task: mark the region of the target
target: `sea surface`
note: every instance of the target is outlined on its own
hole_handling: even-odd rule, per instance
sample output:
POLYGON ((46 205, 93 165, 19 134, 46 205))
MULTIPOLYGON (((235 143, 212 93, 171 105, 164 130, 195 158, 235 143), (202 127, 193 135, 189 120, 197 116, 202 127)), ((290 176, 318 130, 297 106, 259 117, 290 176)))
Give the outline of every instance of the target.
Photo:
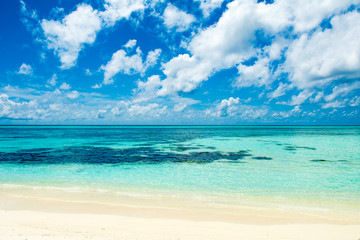
POLYGON ((360 126, 355 126, 0 126, 0 190, 21 188, 44 189, 58 189, 62 191, 90 191, 145 195, 160 194, 184 195, 195 198, 203 197, 240 199, 251 198, 296 200, 303 199, 311 201, 359 204, 360 200, 360 126))

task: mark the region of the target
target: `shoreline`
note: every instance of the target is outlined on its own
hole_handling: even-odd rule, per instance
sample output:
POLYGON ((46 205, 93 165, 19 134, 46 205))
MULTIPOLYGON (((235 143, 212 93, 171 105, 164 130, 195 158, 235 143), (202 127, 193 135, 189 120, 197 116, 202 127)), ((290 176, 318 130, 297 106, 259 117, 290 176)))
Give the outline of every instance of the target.
POLYGON ((77 192, 67 192, 59 190, 29 189, 8 189, 0 188, 0 210, 11 211, 28 211, 62 213, 93 214, 101 214, 120 215, 132 217, 162 218, 192 220, 199 221, 219 221, 233 223, 269 224, 298 223, 317 223, 340 224, 360 224, 360 213, 358 205, 336 205, 320 201, 309 205, 309 200, 305 201, 300 199, 296 201, 282 200, 271 198, 264 198, 260 199, 254 197, 246 199, 219 200, 210 198, 196 199, 191 197, 167 195, 154 195, 152 199, 150 195, 145 196, 139 196, 119 195, 111 193, 77 192))

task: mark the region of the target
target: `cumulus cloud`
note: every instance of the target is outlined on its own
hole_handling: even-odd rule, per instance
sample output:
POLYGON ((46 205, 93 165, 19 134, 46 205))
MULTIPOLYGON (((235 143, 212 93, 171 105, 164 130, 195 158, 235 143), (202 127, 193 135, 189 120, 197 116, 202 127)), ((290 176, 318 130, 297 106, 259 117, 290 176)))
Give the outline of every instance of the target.
POLYGON ((241 64, 240 63, 238 67, 239 77, 235 80, 233 85, 237 87, 248 87, 253 85, 258 87, 271 83, 270 80, 269 63, 268 59, 259 59, 254 65, 248 66, 241 64))
POLYGON ((285 65, 286 71, 290 73, 290 80, 299 88, 308 88, 321 86, 333 80, 344 78, 358 78, 360 75, 360 43, 358 40, 358 33, 360 30, 360 25, 355 23, 360 21, 360 13, 355 11, 336 16, 331 19, 332 28, 323 30, 319 29, 313 34, 304 33, 301 37, 293 42, 286 54, 286 60, 285 65))
POLYGON ((106 27, 112 26, 119 20, 123 18, 128 19, 133 12, 141 10, 145 8, 145 4, 143 0, 105 0, 105 5, 104 3, 105 11, 99 13, 100 17, 102 18, 104 22, 106 27))
POLYGON ((281 11, 283 12, 287 11, 291 16, 289 20, 293 24, 295 32, 302 32, 310 30, 316 27, 326 18, 330 17, 343 11, 348 9, 352 5, 360 2, 357 0, 344 0, 340 1, 336 0, 317 1, 307 0, 293 1, 283 0, 279 0, 274 2, 281 6, 281 11))
POLYGON ((75 99, 79 97, 80 95, 78 91, 73 91, 69 92, 66 96, 70 99, 75 99))
POLYGON ((169 29, 171 29, 175 28, 177 32, 178 31, 181 32, 187 30, 190 26, 195 20, 194 16, 183 11, 179 9, 170 3, 169 3, 166 8, 163 15, 164 22, 165 26, 169 29))
POLYGON ((123 46, 126 48, 134 48, 132 47, 136 46, 137 42, 137 40, 135 39, 131 39, 123 46))
MULTIPOLYGON (((217 23, 199 32, 190 42, 187 47, 191 54, 183 54, 173 58, 168 63, 164 64, 164 73, 167 77, 163 83, 163 89, 159 92, 162 95, 175 93, 181 91, 188 92, 198 87, 201 82, 206 80, 214 73, 220 70, 233 67, 257 55, 257 51, 253 43, 257 40, 255 32, 260 29, 265 30, 271 33, 282 30, 287 25, 286 16, 277 12, 278 5, 268 4, 258 4, 254 1, 233 1, 227 5, 228 9, 221 17, 217 23), (182 66, 178 68, 174 66, 175 62, 182 66)), ((247 86, 252 85, 249 80, 252 74, 257 74, 256 69, 262 68, 261 74, 256 79, 260 81, 259 85, 262 85, 269 80, 266 67, 267 63, 260 59, 257 64, 251 67, 239 66, 239 70, 240 76, 238 86, 243 84, 247 86)))
POLYGON ((203 14, 206 18, 207 17, 211 14, 211 12, 217 8, 219 8, 224 1, 225 0, 195 0, 199 2, 200 2, 200 7, 203 12, 203 14))
POLYGON ((215 108, 207 109, 205 112, 206 115, 218 118, 231 118, 237 120, 251 120, 263 118, 268 114, 268 110, 265 108, 242 104, 240 98, 235 98, 231 97, 228 99, 224 99, 219 103, 217 104, 215 108))
POLYGON ((157 98, 156 93, 160 86, 160 77, 157 75, 153 75, 148 78, 147 81, 138 81, 137 84, 137 88, 135 91, 136 95, 135 102, 141 102, 146 101, 150 99, 157 98))
POLYGON ((162 50, 160 49, 156 49, 152 51, 149 51, 148 55, 147 55, 145 63, 145 67, 146 69, 150 67, 153 67, 157 62, 161 54, 162 50))
POLYGON ((141 55, 143 54, 141 52, 137 52, 136 54, 129 56, 127 56, 127 54, 123 49, 119 50, 113 54, 111 59, 106 65, 102 65, 101 68, 104 72, 104 80, 103 82, 105 85, 114 83, 113 82, 113 77, 120 72, 126 74, 133 74, 140 73, 144 71, 144 68, 141 55))
POLYGON ((37 101, 31 101, 17 102, 10 100, 8 95, 4 94, 0 94, 0 119, 2 118, 15 119, 39 119, 45 116, 45 112, 44 110, 39 108, 39 105, 37 101))
MULTIPOLYGON (((259 87, 271 84, 277 77, 283 73, 289 74, 293 84, 288 88, 299 88, 314 87, 316 82, 324 84, 334 78, 357 76, 358 56, 357 42, 355 36, 359 26, 353 22, 358 22, 358 11, 343 14, 351 5, 360 2, 348 0, 343 1, 329 0, 325 2, 306 0, 297 1, 277 0, 270 4, 253 0, 231 1, 217 23, 198 32, 189 42, 186 47, 190 54, 180 54, 164 64, 164 73, 167 77, 161 82, 162 88, 159 92, 161 96, 194 90, 215 73, 223 69, 237 67, 239 75, 232 85, 239 88, 253 86, 259 87), (274 60, 280 60, 285 52, 285 63, 274 72, 272 66, 274 60), (331 18, 332 28, 324 30, 318 25, 326 18, 331 18), (258 58, 253 64, 245 64, 250 58, 258 58), (177 63, 183 67, 176 68, 173 63, 177 63), (349 52, 353 45, 356 48, 349 52), (287 36, 283 34, 287 31, 287 36), (309 60, 308 55, 312 55, 309 60), (336 67, 334 63, 338 63, 336 67)), ((217 6, 222 2, 208 1, 201 2, 200 6, 207 4, 217 6)), ((279 88, 277 94, 281 93, 279 88)))
POLYGON ((216 106, 216 110, 215 115, 219 117, 233 116, 238 108, 238 105, 241 99, 237 98, 230 97, 229 99, 224 99, 216 106))
POLYGON ((3 93, 0 97, 0 121, 9 120, 22 120, 49 123, 62 123, 65 121, 77 121, 90 120, 94 119, 100 109, 106 109, 106 106, 111 105, 115 105, 117 101, 113 100, 110 100, 99 94, 73 91, 72 92, 60 91, 58 88, 53 91, 42 91, 30 88, 21 89, 17 87, 7 86, 1 89, 3 93), (76 102, 72 101, 74 97, 78 98, 81 94, 81 97, 76 102))
POLYGON ((144 74, 146 70, 150 67, 154 66, 156 64, 157 60, 161 53, 161 49, 157 49, 149 52, 145 62, 143 62, 141 49, 137 47, 136 54, 130 55, 122 49, 119 50, 113 54, 111 59, 106 65, 102 65, 101 68, 104 72, 104 77, 103 84, 107 85, 113 83, 113 78, 116 74, 121 73, 130 75, 139 73, 144 74))
POLYGON ((47 43, 49 49, 53 49, 60 58, 61 64, 62 62, 61 68, 66 69, 73 67, 75 64, 79 54, 85 44, 91 44, 95 41, 97 32, 101 29, 101 20, 98 14, 98 11, 93 9, 91 6, 84 4, 80 4, 75 11, 64 17, 63 21, 47 20, 42 20, 41 24, 47 43))
POLYGON ((195 57, 191 57, 187 54, 181 54, 172 59, 168 62, 163 65, 164 70, 163 71, 167 78, 161 82, 162 88, 156 93, 160 96, 164 96, 176 93, 180 91, 189 92, 197 88, 199 84, 203 81, 207 79, 210 74, 211 69, 206 62, 200 62, 195 57))
POLYGON ((28 75, 32 74, 32 69, 31 65, 30 65, 23 63, 20 67, 18 73, 19 74, 28 75))
POLYGON ((75 65, 80 51, 87 45, 93 44, 99 31, 103 28, 112 26, 119 20, 123 18, 129 18, 132 12, 143 9, 145 6, 142 0, 106 0, 104 4, 105 11, 99 11, 86 4, 79 4, 76 9, 61 20, 49 20, 43 19, 41 22, 41 27, 45 36, 48 49, 54 50, 55 54, 59 56, 62 69, 69 69, 75 65))
POLYGON ((68 90, 72 87, 70 85, 64 82, 60 85, 60 87, 59 88, 63 90, 68 90))
MULTIPOLYGON (((185 112, 190 115, 191 104, 175 100, 179 96, 178 92, 192 92, 220 70, 229 69, 234 73, 232 86, 236 88, 255 87, 262 87, 260 96, 267 96, 270 101, 285 95, 290 97, 277 103, 291 106, 280 106, 291 110, 273 113, 276 118, 296 116, 298 114, 316 114, 311 112, 303 113, 304 103, 317 103, 325 109, 358 106, 360 101, 354 92, 360 88, 358 81, 360 74, 360 45, 358 39, 360 13, 349 6, 360 2, 356 0, 330 0, 322 1, 300 0, 276 0, 269 4, 254 0, 241 0, 228 3, 224 12, 217 22, 212 25, 199 28, 188 34, 187 39, 181 39, 183 48, 161 65, 162 73, 153 71, 158 75, 148 76, 144 74, 150 68, 156 66, 162 53, 161 49, 156 49, 143 54, 135 39, 131 39, 110 57, 100 68, 104 75, 103 84, 96 84, 91 88, 99 88, 103 85, 111 84, 117 74, 139 74, 142 79, 137 81, 137 86, 129 101, 124 101, 115 106, 111 105, 93 111, 94 116, 105 118, 110 115, 132 117, 150 115, 152 111, 162 116, 171 112, 185 112)), ((121 19, 130 17, 133 12, 145 9, 149 3, 142 0, 104 0, 103 10, 97 10, 86 4, 79 4, 74 11, 57 20, 42 20, 40 23, 46 39, 47 47, 60 57, 63 69, 70 68, 75 65, 80 53, 86 46, 94 43, 98 32, 105 28, 113 26, 121 19)), ((206 115, 216 118, 257 119, 272 115, 266 108, 251 106, 239 98, 228 98, 217 102, 216 106, 206 110, 206 115)), ((184 31, 190 29, 196 18, 171 4, 166 4, 162 17, 166 27, 175 31, 184 31)), ((224 0, 197 0, 205 18, 223 4, 224 0)), ((84 93, 57 90, 63 101, 73 102, 71 99, 84 99, 84 93)), ((54 87, 57 83, 56 74, 46 84, 54 87)), ((69 90, 71 85, 64 83, 58 89, 69 90)), ((61 105, 53 103, 51 109, 61 109, 61 105)), ((26 75, 25 66, 31 66, 25 64, 24 69, 17 72, 26 75)), ((163 55, 162 61, 169 56, 167 50, 163 55)), ((35 11, 33 19, 39 19, 35 11)), ((171 32, 162 30, 163 35, 171 32)), ((23 6, 23 11, 30 12, 23 6)), ((175 49, 176 45, 169 48, 175 49)))
POLYGON ((115 107, 110 110, 113 115, 116 116, 130 117, 131 118, 137 117, 141 117, 153 119, 159 118, 160 116, 165 114, 167 109, 167 106, 162 106, 156 103, 144 104, 135 104, 129 101, 120 101, 115 107))

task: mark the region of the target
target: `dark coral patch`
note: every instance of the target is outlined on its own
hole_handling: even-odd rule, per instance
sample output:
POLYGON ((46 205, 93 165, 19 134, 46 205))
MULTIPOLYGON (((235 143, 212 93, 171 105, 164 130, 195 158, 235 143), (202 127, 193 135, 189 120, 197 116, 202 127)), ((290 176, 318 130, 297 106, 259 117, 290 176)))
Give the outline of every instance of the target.
POLYGON ((303 149, 312 150, 316 150, 316 148, 303 146, 299 146, 287 144, 283 144, 287 146, 284 147, 284 150, 292 151, 296 151, 298 149, 303 149))
MULTIPOLYGON (((53 164, 76 163, 101 164, 124 164, 139 163, 152 164, 168 162, 177 163, 210 163, 219 160, 225 160, 236 161, 252 155, 245 151, 235 152, 228 152, 226 153, 217 151, 209 152, 192 152, 188 153, 172 152, 165 152, 155 148, 149 147, 144 147, 121 149, 115 149, 103 147, 84 146, 80 147, 69 147, 50 151, 49 149, 43 149, 44 151, 38 149, 34 149, 27 151, 22 151, 10 153, 0 153, 0 163, 12 163, 35 164, 53 164)), ((182 146, 176 146, 182 150, 189 149, 188 147, 180 148, 182 146)))
POLYGON ((293 146, 287 146, 283 148, 285 149, 283 150, 292 151, 296 151, 296 148, 293 146))
POLYGON ((274 159, 270 157, 259 156, 257 157, 252 157, 252 159, 259 160, 270 160, 274 159))
POLYGON ((207 146, 206 149, 215 150, 216 148, 217 147, 211 146, 207 146))
POLYGON ((313 159, 309 161, 313 162, 329 162, 329 160, 319 159, 313 159))

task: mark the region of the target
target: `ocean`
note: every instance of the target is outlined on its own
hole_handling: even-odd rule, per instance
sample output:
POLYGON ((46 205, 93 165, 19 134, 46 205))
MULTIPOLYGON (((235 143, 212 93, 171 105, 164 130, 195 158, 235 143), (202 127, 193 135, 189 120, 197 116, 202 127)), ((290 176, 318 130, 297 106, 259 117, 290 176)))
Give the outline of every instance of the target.
POLYGON ((100 194, 134 195, 144 198, 158 197, 164 195, 175 196, 236 204, 239 200, 269 202, 281 204, 285 202, 296 202, 317 203, 316 207, 329 206, 351 206, 359 209, 360 191, 360 126, 355 126, 0 126, 0 191, 15 189, 50 189, 66 192, 94 192, 100 194))

